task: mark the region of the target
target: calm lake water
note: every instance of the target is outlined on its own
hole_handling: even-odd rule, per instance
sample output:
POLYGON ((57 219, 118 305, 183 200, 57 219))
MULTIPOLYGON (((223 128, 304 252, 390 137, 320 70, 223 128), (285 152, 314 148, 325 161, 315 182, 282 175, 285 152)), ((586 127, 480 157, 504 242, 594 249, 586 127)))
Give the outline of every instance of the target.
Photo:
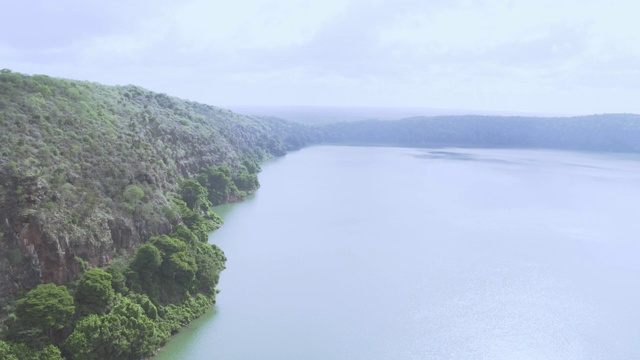
POLYGON ((211 241, 221 246, 228 256, 227 270, 222 273, 218 303, 213 310, 174 337, 156 359, 558 359, 640 359, 640 159, 639 155, 584 153, 540 150, 428 149, 320 146, 304 149, 263 165, 260 190, 246 202, 218 208, 226 224, 211 236, 211 241))

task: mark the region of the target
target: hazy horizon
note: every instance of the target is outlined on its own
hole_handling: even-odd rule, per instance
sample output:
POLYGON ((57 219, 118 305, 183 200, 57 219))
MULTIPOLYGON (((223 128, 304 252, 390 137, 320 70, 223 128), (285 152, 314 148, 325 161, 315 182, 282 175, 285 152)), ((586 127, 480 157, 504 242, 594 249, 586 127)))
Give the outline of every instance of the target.
POLYGON ((192 0, 182 2, 139 0, 126 2, 59 0, 27 0, 3 3, 3 10, 10 15, 0 25, 0 30, 9 35, 0 39, 0 67, 27 74, 40 74, 117 85, 132 84, 174 96, 213 105, 233 108, 240 105, 287 107, 291 106, 413 108, 481 113, 577 115, 603 113, 640 113, 640 34, 636 19, 640 3, 631 1, 503 1, 329 0, 325 1, 265 0, 216 1, 192 0))
POLYGON ((560 114, 519 112, 489 111, 462 109, 446 109, 411 107, 358 106, 307 106, 303 105, 289 106, 267 105, 217 105, 241 114, 259 116, 271 116, 288 120, 307 123, 323 123, 366 120, 398 120, 413 117, 456 116, 474 115, 485 116, 514 116, 537 117, 568 117, 584 115, 596 115, 594 114, 560 114))

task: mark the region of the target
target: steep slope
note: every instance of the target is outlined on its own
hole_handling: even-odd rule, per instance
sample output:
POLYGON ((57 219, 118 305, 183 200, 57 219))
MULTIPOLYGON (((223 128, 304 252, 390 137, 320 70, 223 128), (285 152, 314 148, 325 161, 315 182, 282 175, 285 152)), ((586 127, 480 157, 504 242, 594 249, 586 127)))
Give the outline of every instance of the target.
POLYGON ((163 212, 180 179, 193 177, 209 166, 224 165, 236 170, 243 159, 262 160, 302 146, 310 140, 311 132, 307 127, 277 119, 242 116, 220 108, 182 100, 131 86, 110 87, 93 83, 58 79, 40 75, 28 76, 3 70, 0 77, 0 304, 20 289, 30 289, 42 282, 64 283, 75 277, 83 266, 105 266, 118 257, 127 257, 150 236, 171 232, 172 225, 163 212))

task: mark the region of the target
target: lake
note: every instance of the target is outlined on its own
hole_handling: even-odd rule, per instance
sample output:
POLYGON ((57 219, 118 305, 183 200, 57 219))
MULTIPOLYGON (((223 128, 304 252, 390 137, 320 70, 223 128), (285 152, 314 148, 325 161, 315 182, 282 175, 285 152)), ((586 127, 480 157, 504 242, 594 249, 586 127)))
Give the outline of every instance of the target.
POLYGON ((220 246, 228 257, 227 268, 221 275, 217 306, 173 338, 155 359, 184 359, 640 359, 640 155, 610 154, 542 150, 436 149, 330 146, 315 146, 263 164, 258 193, 241 203, 217 208, 226 224, 209 239, 220 246))

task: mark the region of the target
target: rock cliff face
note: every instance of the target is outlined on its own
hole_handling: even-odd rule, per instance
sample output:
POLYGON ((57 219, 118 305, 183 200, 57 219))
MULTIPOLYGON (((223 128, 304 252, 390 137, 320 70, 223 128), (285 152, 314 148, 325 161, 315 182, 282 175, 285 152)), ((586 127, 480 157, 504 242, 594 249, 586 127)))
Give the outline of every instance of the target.
POLYGON ((40 283, 65 283, 75 278, 82 268, 108 265, 118 258, 127 258, 151 236, 169 233, 172 229, 169 198, 173 196, 181 178, 193 177, 209 166, 226 165, 237 170, 243 159, 260 160, 283 154, 310 141, 312 132, 306 127, 277 119, 242 116, 223 109, 178 99, 132 86, 112 87, 91 83, 12 73, 0 73, 0 306, 22 289, 28 290, 40 283))
POLYGON ((20 176, 4 168, 0 173, 0 212, 2 216, 0 230, 1 237, 0 256, 0 303, 4 302, 20 289, 30 289, 41 283, 50 283, 63 284, 73 279, 81 270, 82 266, 99 267, 109 265, 116 256, 126 256, 134 251, 138 245, 151 236, 169 233, 172 225, 164 218, 145 218, 141 216, 121 217, 101 216, 95 213, 85 217, 83 221, 71 225, 61 209, 43 209, 39 206, 46 200, 56 202, 60 196, 40 177, 20 176))

